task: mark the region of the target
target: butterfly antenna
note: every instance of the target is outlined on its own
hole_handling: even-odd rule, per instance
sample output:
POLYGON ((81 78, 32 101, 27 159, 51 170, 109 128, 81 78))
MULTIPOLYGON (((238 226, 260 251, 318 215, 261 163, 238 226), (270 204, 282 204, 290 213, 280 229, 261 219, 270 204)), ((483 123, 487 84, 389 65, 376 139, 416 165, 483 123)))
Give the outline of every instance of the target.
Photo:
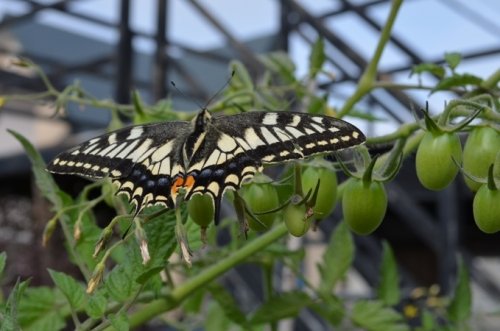
POLYGON ((202 107, 200 103, 193 98, 186 95, 186 93, 182 92, 175 84, 173 80, 171 80, 170 83, 174 88, 177 92, 178 93, 184 97, 184 98, 189 100, 193 100, 194 103, 196 103, 196 105, 202 109, 204 109, 204 107, 202 107))
POLYGON ((230 83, 235 74, 235 70, 234 69, 231 73, 231 75, 217 92, 208 100, 203 108, 204 109, 206 109, 211 102, 217 97, 221 94, 221 93, 230 83))

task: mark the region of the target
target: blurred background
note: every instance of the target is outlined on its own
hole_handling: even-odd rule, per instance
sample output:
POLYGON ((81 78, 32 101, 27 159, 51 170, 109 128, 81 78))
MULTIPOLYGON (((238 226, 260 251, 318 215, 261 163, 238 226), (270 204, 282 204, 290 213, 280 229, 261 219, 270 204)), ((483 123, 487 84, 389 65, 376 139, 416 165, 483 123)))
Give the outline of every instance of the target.
MULTIPOLYGON (((298 77, 306 75, 311 46, 320 35, 326 42, 327 68, 332 76, 320 76, 319 93, 328 93, 330 106, 339 107, 354 90, 360 74, 372 56, 390 6, 390 0, 263 0, 243 1, 221 0, 75 0, 69 1, 1 0, 0 5, 0 94, 17 94, 42 92, 45 86, 33 71, 10 65, 13 59, 20 56, 28 58, 41 66, 55 87, 62 89, 77 79, 83 88, 99 99, 112 99, 120 103, 131 103, 130 90, 137 89, 148 104, 170 96, 176 108, 197 110, 197 103, 204 104, 222 86, 229 76, 228 64, 233 59, 240 59, 257 77, 260 67, 258 54, 284 50, 294 60, 298 77), (184 95, 173 91, 169 81, 174 81, 184 95)), ((461 253, 471 271, 475 298, 474 307, 480 314, 498 310, 500 299, 499 235, 486 235, 477 230, 472 219, 471 203, 472 195, 460 179, 443 192, 428 192, 417 183, 411 161, 387 188, 390 202, 388 214, 382 226, 371 237, 356 237, 357 251, 355 264, 344 290, 346 295, 367 296, 377 281, 382 237, 391 243, 401 266, 403 286, 408 289, 438 285, 444 295, 452 289, 456 267, 456 256, 461 253)), ((109 112, 75 105, 66 110, 66 117, 53 118, 53 105, 16 101, 0 109, 0 251, 8 251, 9 257, 8 282, 14 283, 17 277, 33 277, 33 284, 50 283, 45 268, 61 266, 65 252, 55 247, 47 247, 49 254, 39 254, 41 233, 49 215, 47 206, 34 189, 28 160, 18 144, 6 131, 8 127, 22 133, 39 149, 47 160, 66 147, 101 133, 110 121, 109 112)), ((399 13, 390 42, 383 55, 379 68, 379 78, 389 82, 409 84, 418 82, 418 77, 409 75, 413 65, 426 62, 443 63, 444 52, 461 52, 463 60, 457 71, 485 77, 500 67, 500 2, 495 0, 405 0, 399 13)), ((445 101, 455 97, 452 93, 405 92, 378 89, 356 106, 360 110, 386 120, 368 125, 352 120, 371 136, 390 132, 402 123, 414 120, 411 110, 421 107, 428 101, 431 110, 441 110, 445 101)), ((300 244, 307 245, 309 258, 304 268, 312 277, 317 277, 314 257, 321 257, 325 241, 336 223, 323 221, 320 231, 308 235, 300 244)), ((251 270, 236 271, 225 279, 237 289, 239 282, 253 283, 251 270)), ((303 325, 314 325, 314 317, 300 315, 303 325)), ((422 76, 422 84, 432 84, 436 79, 431 76, 422 76)))

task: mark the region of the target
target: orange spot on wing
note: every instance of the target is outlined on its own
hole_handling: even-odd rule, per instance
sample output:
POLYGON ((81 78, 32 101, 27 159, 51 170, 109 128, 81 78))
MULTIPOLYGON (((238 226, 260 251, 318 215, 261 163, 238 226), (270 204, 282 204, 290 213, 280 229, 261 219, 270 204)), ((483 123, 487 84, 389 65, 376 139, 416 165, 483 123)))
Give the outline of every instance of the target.
POLYGON ((172 185, 171 190, 172 194, 177 194, 180 187, 182 187, 184 182, 184 178, 182 177, 178 177, 174 182, 172 185))
POLYGON ((186 178, 183 186, 189 189, 194 185, 195 181, 194 177, 190 175, 186 178))

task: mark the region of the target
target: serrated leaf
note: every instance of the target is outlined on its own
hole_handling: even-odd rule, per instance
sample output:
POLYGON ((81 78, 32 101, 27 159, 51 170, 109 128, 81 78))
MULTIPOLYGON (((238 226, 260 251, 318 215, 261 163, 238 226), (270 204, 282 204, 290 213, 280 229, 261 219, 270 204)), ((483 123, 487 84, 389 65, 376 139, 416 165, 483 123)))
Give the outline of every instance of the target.
POLYGON ((108 273, 107 277, 106 277, 104 282, 104 286, 110 298, 112 298, 117 301, 122 302, 128 299, 140 285, 135 280, 138 275, 134 271, 132 267, 127 266, 127 264, 121 264, 114 267, 112 271, 108 273))
POLYGON ((12 290, 9 296, 5 305, 1 311, 1 320, 0 331, 20 330, 21 328, 19 324, 18 312, 19 308, 19 303, 23 294, 27 287, 30 281, 25 281, 21 282, 18 280, 12 290))
POLYGON ((163 266, 159 266, 155 267, 152 267, 147 269, 143 272, 136 278, 136 282, 140 284, 144 284, 154 276, 158 275, 164 268, 163 266))
POLYGON ((441 90, 447 90, 456 87, 464 87, 470 85, 479 86, 483 81, 480 77, 470 74, 464 73, 466 74, 455 74, 449 77, 447 77, 441 80, 432 91, 433 92, 441 90))
POLYGON ((312 310, 334 326, 338 326, 341 322, 345 314, 345 310, 343 306, 342 301, 336 297, 332 295, 325 295, 321 297, 321 302, 318 302, 311 305, 310 308, 312 310))
POLYGON ((46 165, 44 161, 39 153, 33 146, 29 141, 20 134, 12 130, 7 130, 11 134, 20 142, 32 164, 32 170, 35 176, 35 181, 43 196, 47 198, 50 202, 58 208, 62 207, 61 206, 61 202, 58 193, 59 189, 56 184, 51 175, 46 169, 46 165))
POLYGON ((243 313, 239 308, 236 302, 232 296, 221 286, 217 284, 214 284, 210 286, 209 290, 213 298, 219 305, 227 318, 233 322, 239 325, 245 325, 247 322, 246 316, 243 313))
POLYGON ((314 78, 321 69, 324 63, 326 56, 325 58, 324 47, 324 42, 323 38, 318 38, 314 45, 313 45, 309 59, 309 74, 311 78, 314 78))
POLYGON ((460 259, 458 263, 458 272, 457 283, 455 289, 454 296, 452 299, 448 308, 448 314, 451 321, 458 322, 462 322, 466 320, 470 317, 471 313, 471 309, 472 301, 470 285, 469 276, 467 269, 466 269, 462 259, 460 259))
POLYGON ((384 241, 380 276, 380 282, 377 289, 377 293, 378 297, 385 305, 390 306, 397 304, 400 300, 399 277, 397 266, 392 248, 390 246, 386 241, 384 241))
POLYGON ((7 256, 6 252, 2 252, 1 254, 0 252, 0 279, 2 279, 4 270, 5 269, 7 256))
MULTIPOLYGON (((165 266, 169 258, 176 248, 177 243, 175 235, 175 213, 173 212, 168 212, 150 221, 143 225, 143 228, 146 232, 150 257, 151 257, 149 265, 154 266, 165 266)), ((183 217, 186 217, 186 208, 183 207, 182 212, 183 217)), ((152 212, 153 213, 161 208, 151 208, 152 212)))
POLYGON ((408 325, 406 325, 402 316, 392 308, 385 307, 383 302, 378 301, 359 301, 354 305, 351 318, 354 324, 368 331, 409 331, 410 329, 408 325))
POLYGON ((461 62, 462 56, 460 53, 454 52, 450 52, 452 53, 445 53, 444 58, 451 70, 453 71, 459 64, 461 62))
POLYGON ((352 235, 344 222, 340 222, 332 234, 327 248, 323 256, 323 260, 319 267, 321 277, 321 281, 319 291, 323 293, 330 293, 337 282, 339 280, 344 276, 353 262, 354 254, 354 245, 352 235))
POLYGON ((123 312, 121 312, 121 313, 109 315, 108 317, 112 325, 116 331, 128 331, 130 327, 127 315, 123 312))
POLYGON ((249 324, 254 325, 275 322, 285 318, 298 316, 298 315, 302 309, 311 305, 313 301, 306 293, 298 291, 293 291, 277 295, 272 297, 261 305, 252 315, 249 321, 249 324))
POLYGON ((75 280, 74 278, 64 273, 56 271, 49 269, 49 273, 52 279, 59 290, 63 293, 73 309, 77 310, 77 309, 81 308, 84 303, 86 298, 85 289, 83 285, 75 280))
POLYGON ((102 291, 103 290, 97 290, 90 296, 87 305, 85 306, 85 310, 89 317, 96 319, 102 318, 104 315, 106 311, 107 304, 107 300, 102 291))
POLYGON ((436 64, 430 63, 422 63, 424 64, 420 64, 413 66, 410 76, 414 74, 418 74, 419 75, 426 72, 436 76, 441 79, 442 78, 443 78, 446 72, 444 68, 441 66, 436 64))
POLYGON ((70 313, 69 305, 61 292, 47 287, 39 287, 35 288, 27 288, 19 305, 19 320, 22 330, 27 331, 55 331, 62 330, 65 326, 65 319, 70 313))

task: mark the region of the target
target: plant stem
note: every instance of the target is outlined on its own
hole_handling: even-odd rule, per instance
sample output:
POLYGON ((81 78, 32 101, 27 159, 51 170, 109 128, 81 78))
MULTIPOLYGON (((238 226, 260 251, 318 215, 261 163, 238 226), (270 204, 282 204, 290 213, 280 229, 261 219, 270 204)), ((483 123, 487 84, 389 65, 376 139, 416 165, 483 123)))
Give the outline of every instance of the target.
MULTIPOLYGON (((284 223, 280 223, 265 234, 253 240, 243 247, 217 263, 206 269, 199 274, 194 276, 174 289, 164 298, 153 301, 143 306, 142 308, 130 315, 129 319, 131 328, 138 326, 150 320, 156 316, 177 307, 183 300, 200 288, 206 285, 217 277, 228 271, 249 257, 260 251, 267 246, 271 244, 288 233, 288 231, 284 223)), ((110 331, 112 329, 105 329, 110 331)))
POLYGON ((374 88, 374 84, 376 77, 378 65, 384 49, 390 37, 391 31, 393 26, 399 9, 403 0, 393 0, 391 6, 389 15, 381 33, 375 52, 371 60, 368 64, 358 82, 356 91, 346 101, 338 113, 338 117, 342 117, 348 114, 355 104, 360 100, 374 88))

